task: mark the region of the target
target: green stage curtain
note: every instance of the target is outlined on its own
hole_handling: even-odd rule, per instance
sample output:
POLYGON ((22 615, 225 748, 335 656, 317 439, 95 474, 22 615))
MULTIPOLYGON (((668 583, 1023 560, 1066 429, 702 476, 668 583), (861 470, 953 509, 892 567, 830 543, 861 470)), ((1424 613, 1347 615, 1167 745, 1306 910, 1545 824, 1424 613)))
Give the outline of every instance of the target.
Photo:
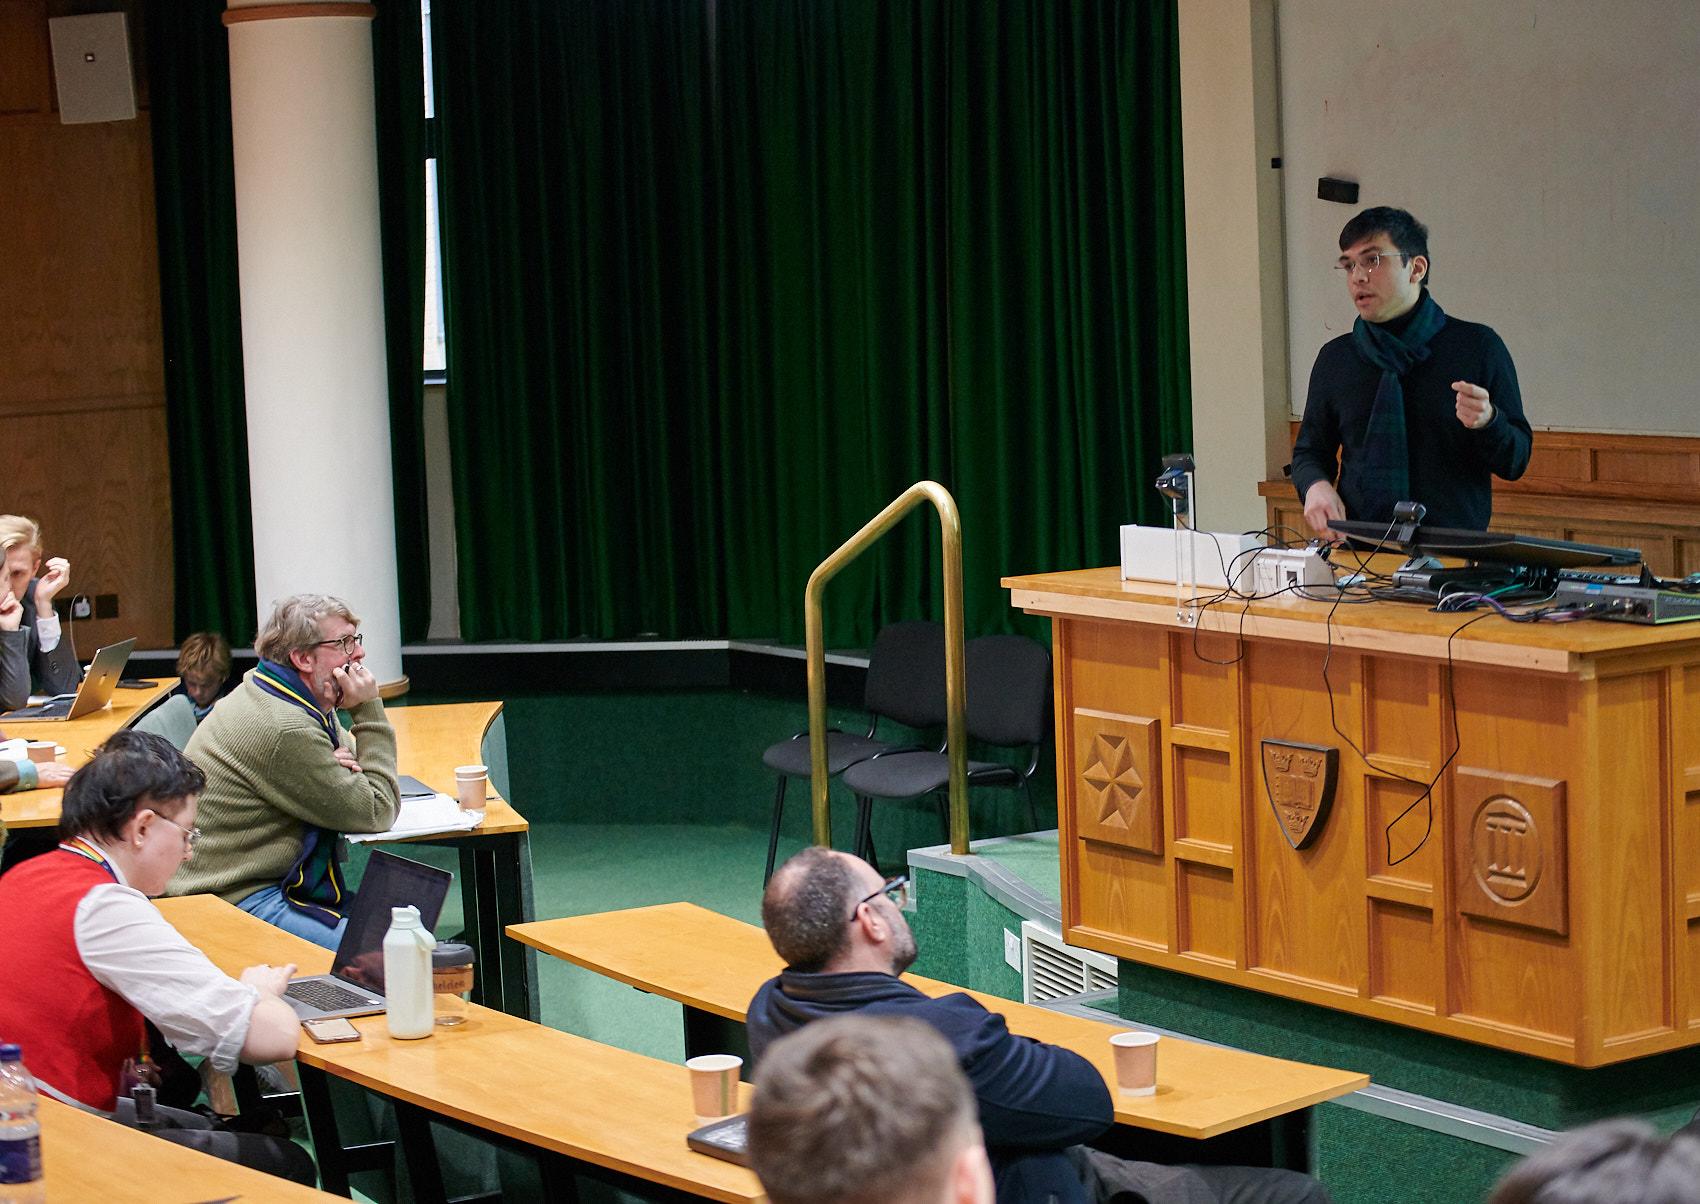
MULTIPOLYGON (((435 6, 446 294, 464 634, 470 638, 709 633, 799 638, 803 587, 812 567, 911 482, 930 477, 949 486, 963 511, 968 628, 975 633, 1015 627, 999 575, 1114 562, 1118 524, 1161 514, 1151 485, 1161 453, 1190 446, 1175 13, 1172 3, 1059 3, 1054 0, 722 0, 718 5, 561 3, 489 6, 442 0, 435 6)), ((828 641, 861 645, 888 619, 939 612, 936 522, 924 511, 828 591, 828 641)))
POLYGON ((425 285, 425 129, 422 22, 419 0, 380 0, 373 26, 374 74, 382 254, 401 639, 418 641, 428 634, 431 612, 431 586, 423 414, 424 295, 425 285))
POLYGON ((545 0, 499 5, 437 0, 432 12, 452 470, 455 484, 462 634, 471 639, 722 633, 722 543, 712 361, 716 317, 710 275, 714 213, 710 183, 709 60, 703 8, 676 0, 545 0))
POLYGON ((238 646, 248 643, 257 630, 236 241, 227 36, 221 21, 223 0, 186 0, 145 6, 173 512, 176 638, 204 629, 221 631, 238 646))
MULTIPOLYGON (((223 630, 237 645, 248 642, 257 628, 242 356, 227 34, 222 0, 182 0, 146 6, 172 483, 177 636, 201 629, 223 630)), ((421 23, 418 0, 380 0, 373 30, 385 298, 402 638, 423 638, 430 616, 423 440, 424 132, 421 23)))

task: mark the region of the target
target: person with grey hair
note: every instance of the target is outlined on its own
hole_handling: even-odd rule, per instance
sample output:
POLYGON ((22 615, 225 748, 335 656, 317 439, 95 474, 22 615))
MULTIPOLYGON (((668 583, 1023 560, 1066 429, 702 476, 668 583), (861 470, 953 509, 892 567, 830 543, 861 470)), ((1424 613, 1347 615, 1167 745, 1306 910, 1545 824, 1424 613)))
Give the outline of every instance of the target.
POLYGON ((1550 1146, 1531 1155, 1514 1166, 1497 1184, 1487 1204, 1700 1204, 1700 1139, 1683 1129, 1667 1139, 1643 1122, 1619 1119, 1596 1123, 1561 1136, 1550 1146))
POLYGON ((979 1126, 974 1096, 949 1043, 925 1022, 910 1018, 849 1015, 825 1020, 776 1041, 767 1052, 755 1080, 756 1094, 747 1125, 750 1161, 773 1204, 993 1204, 992 1174, 979 1126))
POLYGON ((260 662, 197 728, 185 751, 208 777, 199 812, 202 835, 195 860, 178 871, 169 885, 171 895, 212 892, 279 927, 334 950, 345 927, 349 893, 339 871, 342 832, 379 832, 391 827, 400 809, 396 739, 378 695, 378 682, 365 665, 358 619, 340 598, 302 593, 279 601, 254 640, 260 662), (339 708, 349 713, 351 730, 339 723, 339 708))

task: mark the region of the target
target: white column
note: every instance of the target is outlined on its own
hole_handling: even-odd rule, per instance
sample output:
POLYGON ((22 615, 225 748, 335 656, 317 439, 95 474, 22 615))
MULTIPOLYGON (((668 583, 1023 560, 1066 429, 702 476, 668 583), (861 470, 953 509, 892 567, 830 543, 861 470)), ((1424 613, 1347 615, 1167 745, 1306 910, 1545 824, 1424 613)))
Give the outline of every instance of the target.
POLYGON ((1265 508, 1256 486, 1268 475, 1277 475, 1287 458, 1288 374, 1280 172, 1270 164, 1280 154, 1273 0, 1178 0, 1193 431, 1200 527, 1210 530, 1256 530, 1265 526, 1265 508))
POLYGON ((267 4, 260 0, 230 0, 224 19, 229 37, 240 288, 258 611, 262 621, 276 599, 297 592, 324 592, 343 597, 362 620, 369 664, 389 695, 406 689, 401 667, 378 193, 371 28, 375 7, 366 3, 267 4))

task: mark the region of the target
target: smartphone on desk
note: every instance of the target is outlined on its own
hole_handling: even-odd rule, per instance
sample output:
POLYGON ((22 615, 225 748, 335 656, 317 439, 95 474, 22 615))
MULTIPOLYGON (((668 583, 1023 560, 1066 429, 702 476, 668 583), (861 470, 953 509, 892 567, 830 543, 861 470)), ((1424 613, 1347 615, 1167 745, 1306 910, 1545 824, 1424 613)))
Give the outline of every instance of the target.
POLYGON ((361 1036, 359 1030, 346 1018, 310 1018, 302 1021, 302 1027, 315 1043, 335 1043, 357 1041, 361 1036))

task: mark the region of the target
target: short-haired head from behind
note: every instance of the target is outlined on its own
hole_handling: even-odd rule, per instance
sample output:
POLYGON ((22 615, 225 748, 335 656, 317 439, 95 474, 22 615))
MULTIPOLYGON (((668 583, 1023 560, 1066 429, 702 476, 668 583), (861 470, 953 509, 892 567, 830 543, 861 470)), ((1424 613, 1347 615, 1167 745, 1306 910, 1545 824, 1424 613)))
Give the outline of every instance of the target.
POLYGON ((79 769, 64 788, 59 826, 60 838, 90 837, 103 842, 121 839, 124 826, 142 807, 170 817, 205 788, 205 773, 165 738, 156 734, 123 729, 110 735, 87 764, 79 769))
POLYGON ((1553 1144, 1518 1163, 1498 1182, 1487 1204, 1700 1204, 1700 1137, 1682 1133, 1666 1138, 1644 1122, 1610 1119, 1563 1135, 1553 1144))
POLYGON ((823 846, 809 846, 786 861, 770 881, 762 899, 762 923, 775 949, 790 969, 816 973, 835 960, 849 942, 847 923, 858 885, 845 858, 823 846))
POLYGON ((774 1204, 992 1204, 994 1188, 971 1089, 948 1042, 928 1024, 912 1018, 850 1015, 816 1021, 774 1043, 766 1052, 755 1075, 755 1096, 749 1119, 750 1162, 774 1204))

